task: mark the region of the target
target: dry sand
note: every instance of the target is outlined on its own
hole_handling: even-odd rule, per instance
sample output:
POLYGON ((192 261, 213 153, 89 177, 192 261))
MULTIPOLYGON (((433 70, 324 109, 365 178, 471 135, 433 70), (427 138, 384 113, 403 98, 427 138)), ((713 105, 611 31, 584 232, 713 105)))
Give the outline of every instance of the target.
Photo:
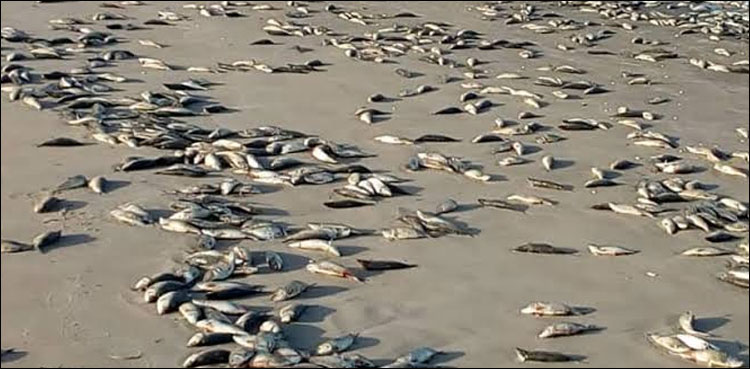
MULTIPOLYGON (((429 112, 458 102, 459 83, 440 85, 435 76, 461 72, 420 62, 415 55, 398 58, 398 65, 355 62, 336 48, 320 46, 321 37, 275 38, 282 46, 247 46, 250 41, 268 37, 259 28, 268 17, 283 17, 282 12, 246 11, 247 18, 203 18, 173 2, 155 3, 120 11, 141 21, 168 7, 192 15, 193 21, 141 31, 116 31, 131 42, 116 46, 182 66, 203 65, 253 58, 275 65, 317 59, 330 63, 325 72, 304 75, 249 73, 199 75, 222 84, 207 93, 240 112, 189 120, 207 126, 243 129, 269 123, 356 145, 379 156, 361 163, 411 179, 418 195, 390 199, 370 208, 332 211, 321 205, 336 185, 308 186, 264 194, 252 200, 279 211, 264 218, 300 225, 310 221, 337 221, 375 230, 392 223, 399 207, 430 209, 449 196, 464 205, 454 218, 482 231, 477 237, 449 237, 389 243, 378 236, 341 240, 345 265, 354 265, 354 257, 398 259, 420 264, 418 269, 372 275, 364 285, 309 275, 304 269, 307 254, 291 253, 279 241, 252 245, 284 252, 292 267, 284 273, 253 276, 247 280, 275 288, 297 278, 323 285, 302 300, 318 307, 287 331, 293 345, 309 349, 325 338, 357 331, 363 336, 355 350, 382 364, 421 345, 449 352, 433 363, 459 367, 516 366, 513 347, 548 349, 587 356, 581 367, 691 366, 660 353, 648 346, 643 333, 667 327, 683 311, 692 310, 701 318, 700 327, 718 335, 720 346, 748 362, 748 292, 718 282, 713 276, 723 268, 724 259, 692 259, 676 256, 679 251, 702 242, 694 230, 669 237, 652 220, 591 211, 587 206, 606 201, 633 202, 635 197, 633 186, 641 177, 653 175, 645 166, 624 172, 617 180, 630 185, 592 191, 581 188, 592 166, 604 167, 617 158, 644 158, 662 151, 630 145, 624 136, 632 130, 619 126, 607 131, 565 133, 569 138, 530 156, 536 163, 500 169, 490 153, 492 144, 470 144, 470 138, 491 128, 496 117, 514 118, 522 110, 531 110, 515 98, 502 95, 489 97, 500 105, 481 115, 431 116, 429 112), (399 168, 418 148, 376 144, 371 138, 384 133, 413 137, 428 133, 440 133, 465 139, 463 143, 427 145, 423 147, 473 160, 500 180, 483 184, 440 172, 403 173, 399 168), (576 320, 606 327, 605 332, 542 342, 535 335, 551 321, 520 316, 518 308, 534 300, 557 301, 596 308, 593 314, 576 320), (615 244, 642 250, 641 254, 620 258, 527 256, 509 253, 509 249, 531 240, 584 250, 587 243, 615 244), (374 92, 391 95, 420 84, 436 85, 440 91, 375 107, 394 111, 390 120, 368 127, 350 116, 374 92), (471 206, 480 197, 498 198, 513 193, 536 193, 559 201, 559 206, 533 208, 525 215, 471 206), (525 186, 527 176, 539 176, 578 186, 575 192, 534 191, 525 186), (546 152, 573 164, 543 175, 540 160, 546 152), (425 75, 408 81, 392 72, 399 66, 425 75), (152 39, 170 46, 159 50, 138 45, 136 39, 152 39), (289 48, 296 44, 315 49, 303 55, 289 48)), ((113 223, 106 214, 121 202, 136 201, 151 209, 167 209, 170 199, 162 192, 196 182, 144 173, 112 173, 112 165, 135 153, 127 147, 35 148, 36 143, 60 135, 88 140, 83 131, 65 126, 54 111, 37 112, 2 96, 0 175, 2 238, 25 240, 48 228, 60 227, 74 237, 50 252, 2 255, 2 348, 14 347, 24 354, 3 359, 3 367, 175 366, 189 353, 184 344, 193 331, 175 316, 160 317, 128 288, 137 277, 157 272, 179 255, 190 238, 167 233, 154 228, 136 229, 113 223), (65 215, 42 216, 32 213, 29 195, 75 174, 103 175, 122 184, 104 197, 83 190, 64 195, 76 205, 65 215), (142 359, 123 362, 108 357, 142 352, 142 359)), ((499 22, 480 21, 478 15, 465 9, 474 2, 434 3, 383 3, 347 2, 345 8, 390 13, 408 9, 424 17, 397 21, 414 24, 430 19, 485 33, 487 37, 537 41, 545 56, 530 60, 519 58, 515 49, 457 51, 451 58, 478 57, 492 73, 519 72, 533 77, 522 81, 481 80, 488 85, 506 84, 549 94, 550 89, 531 85, 541 66, 570 63, 589 72, 581 78, 597 81, 613 92, 569 101, 555 100, 541 111, 543 124, 556 125, 564 118, 580 116, 607 120, 607 112, 621 105, 652 109, 665 117, 654 123, 654 129, 680 138, 680 145, 706 143, 731 151, 748 151, 748 142, 739 140, 734 129, 748 126, 748 74, 716 73, 698 69, 681 59, 650 63, 614 56, 594 56, 557 50, 555 44, 571 33, 541 35, 499 22), (619 73, 624 70, 642 72, 658 83, 650 86, 627 86, 619 73), (650 108, 644 101, 652 96, 669 96, 672 102, 650 108)), ((601 46, 611 50, 637 49, 629 41, 636 36, 667 41, 680 55, 721 60, 747 59, 748 43, 731 41, 711 42, 700 36, 674 38, 674 30, 653 27, 641 22, 635 32, 621 29, 601 46), (739 53, 730 59, 711 54, 717 46, 739 53)), ((1 23, 44 37, 70 34, 48 29, 47 20, 66 16, 87 17, 101 9, 94 3, 39 4, 3 1, 1 23)), ((190 76, 187 72, 146 71, 134 61, 120 63, 113 71, 142 81, 121 85, 130 95, 190 76)), ((748 181, 707 171, 689 176, 719 186, 716 192, 748 201, 748 181)), ((322 13, 309 20, 343 33, 360 34, 368 28, 322 13)), ((39 70, 64 70, 80 65, 80 61, 23 61, 39 70)), ((579 20, 600 18, 564 10, 579 20)), ((250 306, 268 306, 266 299, 250 299, 250 306)), ((138 155, 157 154, 157 150, 142 148, 138 155)))

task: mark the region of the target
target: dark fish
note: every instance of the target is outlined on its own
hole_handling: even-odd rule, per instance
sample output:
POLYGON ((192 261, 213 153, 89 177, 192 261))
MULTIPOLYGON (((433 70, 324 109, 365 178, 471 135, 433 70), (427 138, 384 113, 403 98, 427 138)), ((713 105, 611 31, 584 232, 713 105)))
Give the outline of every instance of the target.
POLYGON ((165 169, 155 172, 155 174, 160 175, 178 176, 187 177, 197 178, 206 176, 207 172, 203 169, 197 166, 181 164, 177 164, 165 169))
POLYGON ((572 191, 573 186, 561 184, 546 180, 532 178, 528 177, 527 181, 531 187, 540 188, 550 189, 564 191, 572 191))
POLYGON ((191 368, 207 366, 211 365, 228 364, 230 355, 230 351, 221 349, 215 349, 213 350, 208 350, 196 353, 188 357, 183 363, 183 368, 191 368))
POLYGON ((255 355, 255 351, 252 351, 244 349, 237 349, 232 351, 229 358, 229 366, 232 368, 247 368, 250 362, 255 355))
POLYGON ((573 249, 561 248, 555 247, 548 244, 540 243, 529 243, 522 245, 515 248, 512 251, 520 253, 545 254, 555 254, 566 255, 575 254, 579 251, 573 249))
POLYGON ((582 358, 576 357, 569 355, 555 352, 537 351, 529 351, 518 348, 515 349, 517 357, 520 362, 536 361, 537 362, 563 362, 582 361, 582 358))
POLYGON ((277 45, 279 44, 273 41, 274 40, 266 39, 259 39, 261 40, 257 40, 250 43, 250 45, 277 45))
POLYGON ((395 270, 415 268, 417 266, 412 264, 408 264, 396 261, 365 260, 357 259, 357 261, 365 270, 372 271, 376 271, 395 270))
POLYGON ((35 248, 31 245, 25 244, 20 242, 9 240, 2 240, 0 243, 1 244, 0 251, 2 253, 18 253, 32 250, 35 248))
POLYGON ((268 314, 250 311, 244 314, 238 318, 235 324, 242 329, 247 332, 253 333, 257 332, 262 324, 266 321, 271 318, 268 314))
POLYGON ((612 163, 610 167, 610 169, 615 170, 625 170, 638 166, 638 164, 627 160, 619 160, 617 161, 612 163))
POLYGON ((229 334, 217 333, 207 333, 199 332, 194 335, 189 339, 187 343, 187 347, 199 347, 212 346, 229 343, 233 341, 233 336, 229 334))
POLYGON ((211 300, 224 300, 244 298, 251 296, 262 294, 264 293, 262 286, 247 286, 250 288, 230 288, 222 290, 209 292, 205 295, 206 299, 211 300))
POLYGON ((87 187, 88 185, 88 180, 85 176, 81 175, 76 175, 68 178, 54 189, 54 192, 60 192, 77 189, 87 187))
POLYGON ((339 209, 354 208, 374 205, 374 202, 367 202, 349 199, 344 200, 340 200, 325 202, 323 206, 334 209, 339 209))
POLYGON ((414 140, 413 142, 417 143, 432 142, 460 142, 461 140, 447 136, 435 134, 428 134, 420 137, 414 140))
POLYGON ((490 207, 507 210, 515 211, 523 213, 528 209, 528 205, 510 203, 510 202, 504 200, 494 199, 478 199, 479 204, 484 207, 490 207))
POLYGON ((436 115, 443 115, 460 114, 465 112, 461 109, 457 107, 448 107, 439 110, 431 114, 436 115))
POLYGON ((45 141, 37 145, 37 147, 69 147, 84 146, 88 144, 83 143, 74 139, 63 137, 59 137, 61 138, 56 138, 45 141))
POLYGON ((594 179, 587 181, 584 185, 585 188, 608 187, 615 186, 621 185, 621 184, 615 181, 608 179, 604 178, 606 179, 594 179))
POLYGON ((368 174, 373 172, 370 169, 362 165, 352 164, 354 165, 349 165, 336 168, 330 170, 331 173, 335 173, 342 174, 340 173, 350 174, 355 173, 368 174))
POLYGON ((57 243, 60 239, 62 235, 62 231, 49 231, 39 235, 33 239, 32 244, 35 249, 43 252, 45 248, 46 248, 53 244, 57 243))
POLYGON ((716 243, 727 242, 737 240, 742 238, 729 233, 721 231, 716 231, 711 233, 705 237, 705 240, 712 243, 716 243))
POLYGON ((210 105, 204 106, 202 110, 203 112, 209 114, 213 114, 226 113, 235 111, 234 109, 226 107, 220 104, 212 104, 210 105))
POLYGON ((147 20, 142 24, 147 25, 157 25, 168 26, 172 26, 173 24, 164 20, 158 19, 149 19, 151 20, 147 20))

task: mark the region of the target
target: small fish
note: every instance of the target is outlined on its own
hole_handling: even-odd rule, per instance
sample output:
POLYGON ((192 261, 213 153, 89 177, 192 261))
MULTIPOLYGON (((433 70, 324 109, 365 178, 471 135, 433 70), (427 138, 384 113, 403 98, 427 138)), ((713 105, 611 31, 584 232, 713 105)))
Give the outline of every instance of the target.
POLYGON ((168 292, 159 297, 156 303, 157 314, 162 315, 170 313, 176 310, 183 304, 191 300, 191 296, 189 292, 184 290, 179 290, 177 291, 168 292))
POLYGON ((306 268, 310 273, 316 274, 327 275, 351 280, 357 282, 363 283, 364 281, 356 276, 348 269, 342 266, 332 262, 328 261, 318 261, 320 262, 311 261, 306 268))
POLYGON ((721 231, 716 231, 709 234, 705 238, 705 240, 712 243, 717 243, 733 241, 741 238, 732 234, 721 231))
POLYGON ((191 302, 198 307, 214 309, 228 315, 241 315, 247 313, 248 311, 247 307, 242 306, 229 301, 196 300, 195 299, 191 302))
POLYGON ((229 334, 239 336, 247 335, 247 333, 239 327, 235 325, 226 323, 213 319, 207 319, 197 322, 196 327, 201 331, 209 333, 218 333, 229 334))
POLYGON ((548 244, 542 243, 526 243, 511 250, 518 253, 544 254, 548 254, 569 255, 575 254, 579 251, 573 249, 561 248, 555 247, 548 244))
POLYGON ((188 347, 201 347, 219 345, 227 343, 233 342, 233 336, 231 335, 219 333, 208 333, 198 332, 191 337, 188 341, 186 345, 188 347))
POLYGON ((727 250, 711 247, 697 247, 686 250, 681 253, 682 256, 705 257, 711 257, 728 255, 733 254, 733 251, 727 250))
POLYGON ((559 303, 539 302, 533 302, 521 309, 521 314, 526 315, 531 315, 539 317, 546 316, 564 316, 579 315, 579 311, 576 309, 564 304, 559 303))
POLYGON ((93 178, 88 182, 88 187, 95 193, 100 195, 106 193, 107 181, 103 176, 97 176, 93 178))
POLYGON ((152 47, 160 49, 165 47, 165 46, 156 42, 151 40, 146 40, 140 39, 139 38, 138 43, 143 46, 152 47))
POLYGON ((45 248, 46 248, 56 243, 61 239, 62 235, 62 231, 47 231, 35 237, 32 241, 32 246, 37 250, 43 252, 45 248))
POLYGON ((337 257, 341 257, 341 253, 338 248, 332 245, 330 240, 313 239, 309 239, 296 242, 289 243, 288 245, 289 247, 298 249, 324 252, 337 257))
POLYGON ((595 178, 587 181, 584 183, 584 187, 587 188, 609 187, 621 185, 621 184, 613 180, 604 178, 600 179, 599 178, 595 178))
POLYGON ((9 240, 2 240, 0 243, 0 252, 5 254, 6 253, 17 253, 29 251, 34 249, 34 245, 25 244, 20 242, 9 240))
POLYGON ((48 213, 53 211, 59 208, 63 201, 58 198, 50 195, 45 195, 36 202, 33 209, 35 213, 39 214, 48 213))
POLYGON ((712 349, 700 350, 694 350, 680 356, 697 364, 712 368, 740 368, 745 365, 743 361, 717 349, 710 348, 712 349))
POLYGON ((565 362, 582 361, 582 359, 569 355, 557 352, 539 351, 529 351, 518 348, 514 349, 517 357, 520 362, 527 362, 531 361, 540 362, 565 362))
POLYGON ((371 260, 356 259, 357 261, 365 270, 372 271, 398 270, 405 269, 415 268, 416 265, 395 261, 371 260))
POLYGON ((678 324, 680 328, 687 334, 699 337, 712 337, 712 335, 708 333, 702 332, 697 331, 694 327, 695 320, 695 316, 692 312, 688 311, 679 316, 678 320, 678 324))
POLYGON ((541 332, 538 334, 538 338, 552 338, 557 337, 572 336, 601 329, 600 327, 593 325, 583 324, 568 322, 559 323, 553 324, 547 327, 541 332))
POLYGON ((188 302, 180 305, 178 309, 179 312, 186 321, 192 325, 194 325, 203 318, 203 313, 201 308, 190 302, 188 302))
POLYGON ((607 246, 601 245, 589 244, 588 249, 591 254, 598 256, 623 256, 636 254, 640 252, 639 250, 634 250, 621 247, 617 246, 607 246))
POLYGON ((455 211, 458 207, 459 206, 455 201, 451 199, 447 199, 447 200, 439 204, 436 208, 436 214, 438 215, 448 213, 455 211))
POLYGON ((67 178, 64 182, 58 185, 53 191, 53 192, 57 193, 65 191, 77 189, 86 187, 89 181, 85 176, 81 175, 77 175, 72 177, 67 178))
POLYGON ((279 310, 279 318, 281 323, 288 324, 298 319, 299 317, 304 311, 307 307, 306 305, 294 304, 290 304, 283 307, 279 310))
POLYGON ((88 145, 72 138, 62 137, 58 138, 54 138, 43 142, 37 145, 37 147, 72 147, 83 146, 88 145))
POLYGON ((271 299, 274 302, 278 302, 290 300, 300 295, 305 292, 308 288, 315 286, 299 281, 293 281, 285 286, 277 290, 272 294, 271 299))
POLYGON ((203 351, 190 355, 182 364, 184 368, 194 368, 212 365, 227 364, 229 361, 230 351, 222 349, 213 349, 209 350, 203 351))
POLYGON ((368 202, 357 200, 345 199, 347 200, 343 200, 329 201, 324 203, 324 206, 334 209, 340 209, 355 208, 374 205, 374 202, 368 202))
POLYGON ((734 176, 738 176, 746 179, 748 178, 748 174, 746 172, 741 169, 729 165, 718 163, 716 163, 713 168, 717 171, 726 174, 734 176))
POLYGON ((344 336, 329 340, 319 345, 316 349, 315 353, 320 356, 324 356, 341 353, 347 350, 353 346, 359 334, 350 334, 344 336))
POLYGON ((491 207, 501 209, 514 211, 524 213, 529 207, 525 205, 511 203, 503 200, 497 199, 478 199, 479 204, 484 207, 491 207))
POLYGON ((571 191, 572 186, 560 184, 555 182, 539 179, 528 177, 527 181, 530 186, 536 188, 540 188, 556 190, 563 191, 571 191))
POLYGON ((530 195, 521 195, 515 194, 513 195, 509 195, 507 198, 508 201, 513 201, 518 202, 529 205, 545 205, 552 206, 558 203, 555 201, 536 196, 530 195))

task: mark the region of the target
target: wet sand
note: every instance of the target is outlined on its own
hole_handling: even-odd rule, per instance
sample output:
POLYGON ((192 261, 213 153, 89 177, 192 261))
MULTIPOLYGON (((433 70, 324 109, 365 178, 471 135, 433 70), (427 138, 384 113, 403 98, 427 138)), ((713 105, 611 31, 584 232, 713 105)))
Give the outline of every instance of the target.
MULTIPOLYGON (((593 166, 606 167, 615 159, 643 160, 664 150, 634 146, 624 137, 632 130, 618 125, 607 131, 566 132, 567 139, 528 156, 536 162, 516 167, 499 168, 488 144, 470 144, 471 137, 489 131, 498 116, 514 120, 521 110, 534 110, 508 95, 488 96, 499 105, 480 115, 432 116, 430 112, 459 102, 460 82, 438 84, 437 75, 461 76, 461 71, 420 62, 416 54, 398 58, 396 65, 353 61, 337 48, 321 46, 321 37, 269 37, 260 28, 268 17, 283 18, 283 12, 245 11, 245 18, 204 18, 174 2, 116 10, 141 21, 168 7, 193 17, 177 26, 138 31, 115 31, 130 41, 116 47, 183 66, 206 66, 254 57, 274 66, 319 59, 329 64, 324 72, 305 74, 236 73, 195 75, 182 71, 165 72, 142 69, 136 61, 120 62, 112 71, 140 81, 117 85, 130 96, 196 75, 221 83, 206 93, 239 112, 189 119, 191 123, 238 130, 271 124, 355 145, 378 156, 360 163, 410 179, 415 196, 393 198, 366 209, 330 210, 321 206, 338 184, 285 188, 250 199, 275 211, 263 217, 297 225, 323 221, 344 222, 361 228, 380 229, 393 223, 400 208, 429 210, 448 197, 464 205, 452 217, 482 232, 475 237, 447 237, 390 243, 377 236, 341 240, 345 265, 354 266, 356 258, 397 259, 420 265, 416 269, 369 275, 366 285, 312 275, 303 269, 310 254, 291 251, 280 242, 250 243, 252 249, 281 251, 291 266, 286 272, 247 277, 247 281, 275 288, 297 278, 322 285, 301 301, 319 307, 287 329, 289 341, 298 348, 312 348, 324 339, 358 331, 362 338, 353 350, 384 364, 416 347, 428 346, 448 352, 432 364, 460 367, 518 366, 513 347, 546 349, 587 356, 581 367, 691 367, 650 348, 643 334, 673 324, 678 314, 690 309, 701 319, 700 326, 719 336, 721 347, 748 362, 748 293, 715 280, 726 259, 694 259, 677 256, 680 251, 703 243, 697 230, 668 236, 653 220, 593 211, 588 206, 603 202, 634 202, 634 185, 644 176, 656 176, 645 166, 625 171, 616 179, 628 185, 591 191, 581 187, 593 166), (596 308, 595 313, 574 320, 607 327, 603 332, 542 342, 535 335, 551 321, 521 316, 518 309, 536 299, 596 308), (420 148, 459 156, 481 165, 498 180, 485 184, 434 170, 407 174, 399 168, 420 148), (532 207, 525 215, 473 206, 478 198, 500 198, 513 193, 537 194, 559 201, 557 207, 532 207), (389 146, 371 140, 381 134, 415 137, 429 132, 464 138, 462 143, 389 146), (575 257, 515 255, 508 250, 525 242, 546 242, 583 251, 575 257), (367 104, 366 97, 377 92, 390 96, 421 84, 436 86, 438 91, 392 103, 367 104), (597 259, 585 252, 586 243, 613 244, 641 250, 636 256, 597 259), (353 111, 364 104, 394 113, 388 120, 368 127, 351 116, 353 111), (530 190, 524 181, 531 175, 577 186, 572 192, 530 190), (544 172, 539 161, 547 153, 571 163, 550 173, 544 172), (392 72, 397 66, 425 74, 409 81, 392 72), (151 39, 170 46, 158 50, 138 45, 136 39, 151 39), (248 46, 251 40, 274 38, 281 46, 248 46), (314 50, 303 55, 289 48, 297 44, 314 50)), ((184 343, 194 332, 175 315, 161 317, 128 288, 136 278, 159 271, 179 256, 191 238, 150 228, 131 228, 112 222, 107 213, 119 204, 135 200, 150 209, 166 210, 172 200, 162 192, 192 184, 196 180, 157 176, 147 172, 113 173, 112 166, 130 155, 158 155, 159 150, 94 145, 77 148, 35 148, 36 143, 61 135, 90 141, 84 130, 68 127, 53 110, 38 112, 3 97, 0 123, 1 238, 27 240, 45 229, 62 228, 71 237, 50 252, 2 255, 2 348, 15 348, 24 354, 3 359, 3 367, 75 366, 142 367, 178 365, 189 352, 184 343), (34 215, 30 195, 76 174, 104 176, 121 184, 104 197, 81 190, 64 195, 75 208, 66 214, 34 215), (141 352, 141 359, 115 362, 109 355, 124 355, 141 352)), ((548 94, 551 89, 532 85, 540 66, 570 64, 589 72, 579 77, 600 83, 612 92, 571 100, 544 99, 552 104, 539 110, 541 124, 558 125, 563 118, 582 117, 611 121, 608 115, 619 106, 651 109, 664 117, 652 123, 655 130, 680 138, 680 144, 714 144, 728 151, 748 151, 748 142, 739 139, 734 129, 748 126, 748 74, 718 73, 697 69, 684 58, 651 63, 615 56, 587 56, 582 48, 566 53, 554 45, 576 31, 543 35, 499 22, 480 21, 478 14, 465 9, 475 3, 383 3, 347 2, 346 8, 387 13, 409 10, 423 17, 396 20, 410 25, 432 19, 475 30, 491 38, 535 41, 544 56, 530 60, 519 58, 517 49, 457 50, 449 57, 462 61, 472 55, 488 63, 479 67, 491 71, 487 85, 508 85, 548 94), (657 83, 650 86, 628 86, 620 75, 623 70, 644 73, 657 83), (500 72, 522 73, 531 79, 506 81, 491 79, 500 72), (673 101, 657 106, 646 105, 645 99, 665 95, 673 101)), ((728 40, 713 43, 697 36, 675 39, 673 29, 656 28, 640 21, 635 31, 620 30, 600 45, 610 50, 638 49, 629 42, 635 36, 664 40, 682 56, 723 60, 711 51, 720 46, 738 53, 728 61, 747 59, 748 43, 728 40)), ((95 3, 36 4, 31 2, 2 2, 0 23, 43 37, 72 34, 48 29, 47 20, 66 16, 87 17, 100 10, 95 3)), ((716 192, 747 202, 748 181, 707 171, 686 176, 719 186, 716 192)), ((359 34, 370 29, 321 12, 307 21, 344 33, 359 34)), ((21 62, 40 70, 65 70, 81 64, 80 60, 21 62)), ((607 20, 565 9, 559 12, 583 19, 607 20)), ((271 306, 264 297, 245 301, 249 306, 271 306)), ((3 55, 20 46, 3 42, 3 55)))

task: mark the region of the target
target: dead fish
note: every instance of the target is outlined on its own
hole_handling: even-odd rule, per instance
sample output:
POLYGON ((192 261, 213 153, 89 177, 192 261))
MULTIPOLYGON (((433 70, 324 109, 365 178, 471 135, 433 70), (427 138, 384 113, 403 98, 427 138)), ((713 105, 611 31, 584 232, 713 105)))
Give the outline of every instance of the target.
POLYGON ((613 170, 626 170, 636 166, 638 165, 628 160, 617 160, 610 164, 610 169, 613 170))
POLYGON ((580 315, 578 309, 573 308, 565 304, 544 302, 533 302, 521 309, 521 314, 526 315, 531 315, 539 317, 546 316, 563 316, 580 315))
POLYGON ((315 286, 299 281, 293 281, 285 286, 277 290, 272 294, 271 299, 274 302, 278 302, 290 300, 300 295, 305 292, 308 288, 315 286))
POLYGON ((21 99, 22 103, 35 109, 40 111, 44 109, 44 107, 42 104, 36 97, 32 96, 26 96, 21 99))
POLYGON ((73 147, 89 145, 87 143, 83 143, 77 140, 71 138, 63 137, 55 138, 43 142, 37 145, 37 147, 73 147))
POLYGON ((432 113, 434 115, 445 115, 460 114, 465 112, 461 109, 457 107, 446 107, 432 113))
POLYGON ((211 333, 220 333, 233 335, 238 336, 246 336, 248 333, 243 330, 239 327, 235 325, 227 323, 222 322, 214 319, 208 319, 197 322, 196 327, 198 329, 201 331, 211 333))
POLYGON ((106 191, 107 181, 104 177, 100 176, 97 176, 93 178, 88 182, 88 187, 95 193, 100 195, 105 193, 106 191))
MULTIPOLYGON (((190 302, 187 302, 180 305, 178 309, 179 312, 182 316, 189 324, 194 325, 203 318, 203 313, 202 309, 190 302)), ((192 347, 189 342, 187 346, 192 347)))
POLYGON ((207 172, 203 169, 197 166, 192 165, 180 164, 176 164, 165 169, 155 172, 155 174, 160 175, 178 176, 195 178, 204 177, 207 175, 207 172))
POLYGON ((409 79, 414 78, 421 75, 422 74, 418 73, 412 72, 402 68, 398 68, 394 70, 395 73, 400 76, 409 79))
POLYGON ((700 350, 694 350, 680 356, 699 365, 714 368, 740 368, 745 365, 743 361, 737 358, 735 358, 724 352, 717 349, 711 348, 712 349, 700 350))
POLYGON ((48 213, 54 211, 59 208, 62 203, 62 200, 56 197, 49 195, 45 195, 37 201, 34 205, 33 209, 35 213, 39 214, 48 213))
POLYGON ((750 288, 750 283, 747 279, 743 279, 733 275, 730 273, 722 272, 717 275, 717 278, 721 281, 746 289, 750 288))
POLYGON ((2 240, 0 243, 0 253, 17 253, 29 251, 34 249, 35 246, 11 240, 2 240))
POLYGON ((546 180, 538 179, 529 177, 527 180, 528 183, 531 187, 538 188, 550 189, 564 191, 570 191, 573 186, 565 185, 546 180))
POLYGON ((279 310, 279 318, 281 323, 288 324, 298 319, 300 315, 304 312, 307 307, 306 305, 295 304, 291 304, 283 307, 279 310))
POLYGON ((733 251, 727 250, 711 247, 697 247, 686 250, 681 253, 682 256, 707 257, 711 257, 728 255, 733 254, 733 251))
POLYGON ((138 42, 140 45, 145 46, 152 47, 160 49, 165 47, 165 46, 161 44, 151 40, 147 40, 139 39, 138 42))
POLYGON ((443 352, 427 347, 422 347, 416 349, 401 357, 400 357, 392 364, 388 367, 404 367, 408 368, 417 367, 421 365, 425 364, 431 361, 436 357, 444 353, 443 352))
POLYGON ((350 334, 338 338, 332 339, 319 345, 316 349, 315 353, 320 356, 324 356, 341 353, 347 350, 353 346, 359 334, 350 334))
POLYGON ((733 166, 724 164, 716 163, 713 168, 717 171, 726 174, 734 176, 738 176, 747 179, 748 177, 747 173, 741 169, 734 167, 733 166))
POLYGON ((389 135, 382 135, 374 138, 375 141, 388 144, 403 145, 413 145, 415 142, 411 140, 406 138, 389 135))
POLYGON ((597 179, 592 179, 585 182, 584 185, 585 188, 610 187, 615 186, 617 186, 621 184, 611 179, 601 178, 603 179, 595 178, 597 179))
POLYGON ((209 350, 203 351, 190 355, 182 364, 184 368, 194 368, 212 365, 227 364, 229 361, 230 351, 222 349, 213 349, 209 350))
POLYGON ((550 325, 537 335, 539 339, 569 336, 573 336, 592 331, 601 330, 601 327, 594 325, 582 324, 570 322, 563 322, 550 325))
POLYGON ((298 249, 316 251, 324 252, 337 257, 341 257, 341 253, 338 248, 337 248, 331 244, 331 240, 311 239, 294 242, 288 244, 289 247, 298 249))
POLYGON ((705 240, 712 243, 716 243, 727 242, 737 240, 742 238, 722 231, 716 231, 711 233, 705 237, 705 240))
POLYGON ((582 361, 582 359, 577 357, 557 352, 539 351, 529 351, 518 348, 514 349, 517 357, 520 362, 527 362, 531 361, 540 362, 565 362, 582 361))
POLYGON ((577 250, 562 248, 555 247, 548 244, 540 243, 526 243, 511 250, 518 253, 545 254, 551 254, 568 255, 575 254, 578 252, 577 250))
POLYGON ((47 231, 35 237, 32 241, 32 246, 37 250, 43 252, 45 248, 46 248, 56 243, 61 239, 62 235, 62 231, 47 231))
POLYGON ((172 292, 184 289, 187 286, 182 281, 167 280, 155 283, 148 287, 144 292, 144 301, 147 303, 153 303, 157 301, 160 297, 169 292, 172 292))
POLYGON ((547 155, 542 158, 542 163, 544 167, 547 171, 551 171, 554 167, 555 161, 554 157, 550 155, 547 155))
POLYGON ((402 240, 415 239, 419 239, 427 237, 427 234, 423 231, 409 227, 397 227, 386 229, 381 231, 381 233, 385 239, 389 241, 402 240))
POLYGON ((283 270, 284 263, 282 258, 279 254, 272 251, 266 251, 265 256, 266 263, 271 270, 278 272, 283 270))
POLYGON ((85 176, 81 175, 77 175, 72 177, 67 178, 64 182, 54 188, 53 192, 57 193, 60 192, 77 189, 86 187, 88 184, 88 180, 85 176))
POLYGON ((397 270, 414 268, 417 266, 412 264, 408 264, 396 261, 369 260, 357 259, 357 262, 366 270, 373 271, 397 270))
POLYGON ((167 314, 176 310, 183 304, 191 300, 191 296, 189 292, 185 290, 180 290, 176 291, 168 292, 160 296, 156 302, 156 306, 157 314, 162 315, 167 314))
POLYGON ((188 347, 199 347, 212 346, 224 344, 228 343, 233 342, 233 336, 228 334, 216 333, 208 333, 198 332, 191 337, 188 341, 186 345, 188 347))
POLYGON ((193 299, 192 303, 197 306, 204 308, 210 308, 229 315, 240 315, 244 314, 248 312, 247 308, 229 301, 198 300, 193 299))
POLYGON ((507 200, 512 201, 520 202, 529 205, 543 205, 552 206, 558 204, 555 201, 531 195, 521 195, 515 194, 507 196, 507 200))
POLYGON ((642 210, 634 206, 625 204, 609 203, 609 208, 614 212, 620 214, 632 215, 652 218, 656 217, 651 213, 647 211, 642 210))
POLYGON ((452 212, 456 210, 459 206, 455 201, 451 199, 447 199, 436 207, 436 214, 439 215, 452 212))
POLYGON ((500 134, 492 133, 488 133, 486 134, 481 134, 472 139, 471 143, 478 143, 497 142, 501 142, 506 140, 500 134))
POLYGON ((357 282, 364 283, 364 281, 356 276, 348 269, 338 264, 328 261, 312 261, 306 266, 306 270, 314 274, 318 274, 332 276, 351 280, 357 282))
POLYGON ((329 201, 324 203, 324 206, 334 209, 338 209, 355 208, 374 205, 374 202, 367 202, 356 200, 352 200, 346 199, 348 200, 343 200, 329 201))
POLYGON ((712 335, 708 333, 702 332, 697 331, 694 327, 695 320, 695 316, 692 312, 688 311, 679 316, 678 320, 678 324, 680 328, 687 334, 699 337, 712 337, 712 335))
POLYGON ((639 250, 634 250, 621 247, 617 246, 607 246, 601 245, 589 244, 588 249, 591 254, 598 256, 618 256, 631 255, 636 254, 640 252, 639 250))
POLYGON ((484 207, 491 207, 501 209, 514 211, 524 213, 529 207, 525 205, 511 203, 503 200, 497 199, 481 199, 481 198, 477 200, 479 204, 484 207))
POLYGON ((162 229, 166 231, 178 233, 190 233, 198 235, 202 234, 201 229, 185 221, 172 219, 160 218, 159 220, 159 224, 162 229))

